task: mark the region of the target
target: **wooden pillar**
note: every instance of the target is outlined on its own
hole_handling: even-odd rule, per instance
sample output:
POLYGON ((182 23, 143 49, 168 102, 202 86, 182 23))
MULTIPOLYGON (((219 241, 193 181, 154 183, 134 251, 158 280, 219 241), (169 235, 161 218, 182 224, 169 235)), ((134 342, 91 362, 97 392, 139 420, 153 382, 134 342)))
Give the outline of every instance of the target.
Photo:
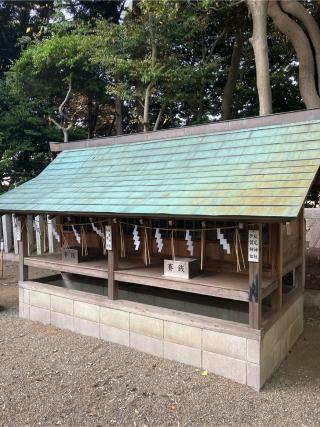
POLYGON ((109 250, 107 245, 108 253, 108 299, 114 300, 118 298, 118 283, 115 281, 114 272, 118 267, 118 261, 117 232, 118 228, 116 223, 112 220, 108 223, 111 228, 111 247, 109 250))
POLYGON ((15 215, 16 214, 12 214, 12 222, 13 240, 14 252, 17 256, 19 253, 18 245, 17 234, 17 219, 15 215))
POLYGON ((19 260, 19 281, 24 281, 28 280, 28 266, 24 265, 24 259, 28 254, 28 245, 27 228, 27 224, 26 217, 19 217, 18 220, 19 224, 18 225, 19 228, 18 233, 18 238, 19 260))
POLYGON ((43 235, 44 229, 44 216, 42 215, 38 215, 35 217, 36 229, 36 239, 37 255, 40 255, 44 253, 45 251, 45 239, 44 241, 45 236, 43 235))
POLYGON ((305 256, 306 248, 306 222, 304 216, 304 210, 302 207, 300 215, 300 233, 301 241, 300 239, 301 249, 301 256, 302 260, 301 271, 301 281, 300 285, 303 290, 305 287, 305 282, 306 266, 305 268, 306 260, 305 256))
POLYGON ((27 215, 26 223, 27 229, 27 233, 28 251, 28 256, 31 256, 35 249, 35 242, 33 224, 33 219, 32 215, 27 215))
POLYGON ((284 246, 284 242, 283 237, 285 225, 280 222, 278 226, 278 234, 277 245, 274 249, 277 255, 277 261, 276 266, 277 264, 276 276, 277 274, 278 287, 272 299, 272 305, 273 311, 279 311, 283 304, 282 298, 283 291, 282 293, 283 277, 283 262, 284 246))
POLYGON ((50 253, 54 253, 57 251, 58 247, 58 242, 55 233, 57 222, 56 218, 53 218, 49 215, 47 215, 47 221, 48 247, 48 252, 50 253))
MULTIPOLYGON (((257 261, 249 261, 249 323, 250 327, 257 329, 261 329, 262 311, 262 294, 261 290, 262 286, 261 281, 262 283, 262 225, 260 224, 254 229, 257 230, 259 235, 257 251, 258 256, 257 261)), ((250 241, 249 244, 250 247, 250 241)))
POLYGON ((4 245, 4 252, 8 253, 12 251, 13 247, 13 237, 12 220, 12 216, 9 214, 4 214, 2 217, 2 226, 4 245))
POLYGON ((280 310, 282 306, 282 295, 283 293, 282 289, 283 281, 283 264, 284 246, 284 242, 283 238, 284 230, 285 225, 283 223, 279 223, 279 233, 278 264, 278 283, 277 302, 277 306, 278 310, 280 310))

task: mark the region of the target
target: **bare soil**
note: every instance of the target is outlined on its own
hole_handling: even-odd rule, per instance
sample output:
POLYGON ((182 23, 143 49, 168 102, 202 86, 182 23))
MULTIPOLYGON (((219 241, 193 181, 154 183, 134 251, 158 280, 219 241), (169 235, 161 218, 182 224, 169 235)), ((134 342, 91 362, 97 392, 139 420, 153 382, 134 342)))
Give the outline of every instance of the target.
POLYGON ((4 279, 0 280, 0 426, 40 425, 95 426, 114 425, 129 426, 133 425, 160 426, 164 425, 187 426, 227 425, 238 426, 320 426, 320 310, 308 309, 305 320, 305 332, 276 373, 259 394, 247 387, 209 373, 206 377, 199 370, 185 365, 164 360, 117 345, 17 318, 18 295, 15 263, 6 263, 4 279))

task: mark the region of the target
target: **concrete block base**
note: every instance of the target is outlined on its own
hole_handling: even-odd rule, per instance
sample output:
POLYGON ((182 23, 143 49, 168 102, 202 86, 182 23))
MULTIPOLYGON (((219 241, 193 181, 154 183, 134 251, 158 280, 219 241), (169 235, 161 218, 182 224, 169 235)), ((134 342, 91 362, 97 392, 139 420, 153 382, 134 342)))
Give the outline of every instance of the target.
POLYGON ((40 322, 130 347, 147 353, 207 370, 259 390, 268 378, 273 374, 303 331, 303 296, 299 296, 283 311, 281 315, 266 332, 254 330, 244 325, 176 311, 122 300, 110 301, 107 297, 30 281, 19 283, 19 317, 40 322))

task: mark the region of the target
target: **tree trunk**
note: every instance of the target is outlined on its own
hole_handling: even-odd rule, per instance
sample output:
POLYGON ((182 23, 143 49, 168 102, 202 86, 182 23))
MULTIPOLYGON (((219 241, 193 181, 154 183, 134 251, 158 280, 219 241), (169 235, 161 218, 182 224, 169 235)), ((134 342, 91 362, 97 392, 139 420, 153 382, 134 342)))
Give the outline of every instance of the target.
POLYGON ((250 41, 253 47, 256 67, 256 77, 259 100, 259 115, 267 115, 272 113, 272 100, 270 80, 268 52, 267 35, 267 16, 268 0, 247 0, 247 4, 251 15, 252 15, 253 27, 253 33, 250 41))
MULTIPOLYGON (((151 91, 156 82, 152 81, 147 85, 145 92, 144 102, 143 121, 143 131, 146 132, 149 130, 149 119, 150 105, 150 101, 151 91)), ((157 46, 152 33, 151 38, 152 38, 151 43, 151 70, 154 71, 156 66, 157 56, 157 46)))
POLYGON ((317 85, 318 93, 320 96, 320 29, 316 21, 313 17, 305 8, 302 4, 295 0, 285 1, 281 0, 280 5, 282 10, 300 20, 307 31, 309 37, 313 46, 316 67, 317 77, 317 85))
POLYGON ((277 0, 270 0, 269 2, 268 13, 275 25, 282 33, 286 35, 293 46, 297 55, 299 63, 299 87, 300 93, 305 104, 308 109, 320 107, 320 100, 315 81, 315 66, 313 54, 309 40, 305 33, 300 26, 285 13, 281 9, 277 0))
POLYGON ((232 109, 233 94, 237 80, 239 69, 240 62, 243 50, 244 38, 242 32, 238 32, 235 41, 234 45, 226 84, 224 90, 222 105, 222 116, 224 120, 229 120, 233 118, 232 109))
POLYGON ((72 84, 71 75, 70 77, 67 94, 64 99, 58 108, 60 116, 60 123, 56 120, 53 117, 49 116, 49 121, 51 122, 59 129, 63 132, 64 140, 64 142, 68 142, 68 134, 73 125, 73 118, 69 118, 67 114, 67 113, 64 112, 65 106, 71 95, 72 91, 72 84))
MULTIPOLYGON (((137 119, 137 132, 143 132, 144 125, 143 124, 144 106, 143 101, 144 100, 139 97, 137 99, 136 97, 135 103, 137 119)), ((137 87, 137 94, 138 92, 139 94, 141 85, 138 82, 137 87)), ((142 93, 142 88, 141 91, 142 93)))
POLYGON ((157 131, 159 128, 160 122, 166 106, 164 103, 160 108, 157 116, 156 121, 154 125, 153 131, 157 131))
POLYGON ((143 131, 146 132, 149 130, 149 120, 150 102, 150 96, 153 83, 149 83, 149 84, 146 89, 145 94, 144 105, 143 124, 143 131))
POLYGON ((93 138, 95 133, 97 122, 98 115, 99 111, 99 106, 95 101, 94 103, 93 98, 91 94, 88 97, 87 109, 88 119, 88 138, 93 138))
POLYGON ((123 117, 122 102, 120 98, 116 97, 115 102, 115 106, 116 120, 115 125, 116 123, 116 135, 120 135, 123 134, 123 117))
POLYGON ((67 141, 68 143, 68 129, 64 127, 62 128, 61 129, 63 133, 64 139, 65 144, 67 141))

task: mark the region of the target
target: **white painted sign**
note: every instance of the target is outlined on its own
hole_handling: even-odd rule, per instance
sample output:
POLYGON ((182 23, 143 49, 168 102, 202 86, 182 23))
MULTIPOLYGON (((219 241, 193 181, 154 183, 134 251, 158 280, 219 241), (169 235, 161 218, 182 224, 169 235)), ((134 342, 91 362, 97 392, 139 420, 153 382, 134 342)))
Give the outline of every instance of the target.
POLYGON ((248 239, 248 261, 251 262, 259 262, 259 231, 257 230, 249 230, 248 239))
POLYGON ((106 224, 105 229, 106 237, 105 235, 106 250, 112 251, 112 230, 111 225, 107 225, 106 224))

